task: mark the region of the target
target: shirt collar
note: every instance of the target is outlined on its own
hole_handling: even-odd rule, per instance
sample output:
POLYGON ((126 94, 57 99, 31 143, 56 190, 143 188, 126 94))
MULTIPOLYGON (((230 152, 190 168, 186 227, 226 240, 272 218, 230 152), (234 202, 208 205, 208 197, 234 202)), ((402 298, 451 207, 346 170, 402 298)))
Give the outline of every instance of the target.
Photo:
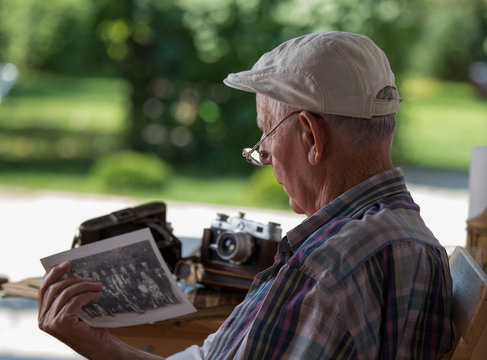
POLYGON ((294 228, 289 230, 280 245, 280 251, 289 252, 289 250, 294 252, 306 238, 332 219, 343 216, 352 216, 361 210, 381 200, 393 195, 400 193, 407 192, 402 170, 398 168, 394 168, 377 174, 352 188, 347 191, 328 204, 294 228))

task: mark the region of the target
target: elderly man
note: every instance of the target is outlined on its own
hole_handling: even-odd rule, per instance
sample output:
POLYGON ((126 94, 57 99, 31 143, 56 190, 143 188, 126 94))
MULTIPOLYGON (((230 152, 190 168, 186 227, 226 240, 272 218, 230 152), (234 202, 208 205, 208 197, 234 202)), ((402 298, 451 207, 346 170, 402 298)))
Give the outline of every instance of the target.
MULTIPOLYGON (((452 347, 454 336, 450 319, 451 281, 446 253, 422 221, 419 210, 406 189, 401 171, 392 167, 390 149, 395 127, 395 115, 401 101, 395 86, 394 76, 384 53, 367 37, 351 33, 332 32, 307 35, 288 41, 261 57, 251 70, 229 75, 225 81, 228 86, 256 93, 258 124, 264 135, 254 148, 244 149, 243 156, 256 166, 271 165, 276 179, 283 187, 295 212, 307 214, 307 219, 286 234, 280 242, 274 265, 257 275, 244 301, 237 307, 216 333, 209 336, 202 347, 193 346, 169 359, 248 359, 435 358, 452 347)), ((101 296, 100 285, 78 279, 61 280, 69 265, 64 264, 52 269, 45 277, 40 293, 39 325, 90 359, 156 358, 122 344, 103 329, 90 328, 76 317, 81 307, 101 296)))

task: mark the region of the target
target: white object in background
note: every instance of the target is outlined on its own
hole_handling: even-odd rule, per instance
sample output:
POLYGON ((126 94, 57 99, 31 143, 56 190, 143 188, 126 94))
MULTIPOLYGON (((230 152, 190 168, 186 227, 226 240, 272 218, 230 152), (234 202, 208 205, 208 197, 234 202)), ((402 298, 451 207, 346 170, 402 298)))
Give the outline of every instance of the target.
POLYGON ((2 98, 6 96, 17 80, 19 75, 19 71, 17 67, 13 64, 9 63, 0 63, 0 103, 2 98))
POLYGON ((480 215, 487 207, 487 146, 476 146, 472 147, 469 177, 469 208, 468 219, 472 219, 480 215))

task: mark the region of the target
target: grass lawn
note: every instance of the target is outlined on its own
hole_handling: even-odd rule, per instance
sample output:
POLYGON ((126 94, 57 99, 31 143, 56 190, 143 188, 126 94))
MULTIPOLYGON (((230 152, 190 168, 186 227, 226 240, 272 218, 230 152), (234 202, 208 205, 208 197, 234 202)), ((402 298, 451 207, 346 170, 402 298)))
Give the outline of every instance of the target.
POLYGON ((84 193, 98 193, 112 195, 133 197, 143 201, 159 199, 190 202, 226 205, 238 205, 244 207, 260 207, 282 209, 287 209, 288 207, 277 202, 270 202, 266 204, 256 201, 247 195, 250 189, 248 180, 244 178, 216 178, 208 179, 174 174, 166 185, 160 190, 121 191, 111 191, 101 184, 99 180, 89 175, 84 176, 77 174, 57 174, 34 172, 5 172, 0 172, 0 187, 4 187, 2 191, 9 188, 25 188, 31 190, 51 190, 84 193))
MULTIPOLYGON (((124 82, 116 79, 96 78, 77 78, 41 73, 24 74, 11 92, 0 105, 0 185, 41 189, 52 189, 90 193, 109 193, 89 171, 91 161, 98 156, 116 149, 125 124, 125 96, 128 90, 124 82)), ((487 101, 477 96, 468 84, 436 81, 429 79, 409 79, 403 83, 401 94, 405 100, 401 106, 396 139, 402 150, 401 160, 397 164, 468 171, 471 147, 475 145, 487 145, 487 101)), ((190 175, 175 174, 161 191, 141 191, 121 194, 135 197, 187 201, 246 206, 267 206, 258 203, 249 196, 249 181, 245 178, 217 176, 211 179, 203 178, 198 174, 190 175)))
POLYGON ((0 123, 1 129, 10 128, 24 129, 33 126, 81 131, 99 131, 115 133, 120 132, 125 120, 125 96, 128 90, 123 80, 104 78, 69 77, 53 74, 33 72, 22 73, 19 81, 0 105, 0 123))
MULTIPOLYGON (((119 136, 125 124, 125 95, 128 89, 122 80, 101 78, 79 78, 32 72, 22 72, 20 79, 11 92, 0 104, 0 170, 9 169, 9 163, 29 169, 31 164, 62 160, 62 164, 69 160, 88 160, 116 147, 119 141, 119 136)), ((58 172, 64 172, 62 166, 58 172)))
POLYGON ((477 145, 487 145, 487 99, 480 98, 469 84, 464 83, 442 82, 431 79, 409 79, 403 85, 402 95, 405 100, 401 105, 398 122, 398 139, 403 151, 403 155, 410 164, 417 166, 461 170, 468 170, 470 159, 471 147, 477 145))

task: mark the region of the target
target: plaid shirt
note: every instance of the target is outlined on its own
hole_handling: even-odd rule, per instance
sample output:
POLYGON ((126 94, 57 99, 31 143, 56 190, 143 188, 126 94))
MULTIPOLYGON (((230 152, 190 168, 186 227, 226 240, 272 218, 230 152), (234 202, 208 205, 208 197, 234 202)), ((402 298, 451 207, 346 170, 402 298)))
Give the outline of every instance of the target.
POLYGON ((417 206, 407 191, 401 170, 393 169, 377 175, 349 190, 289 232, 282 240, 273 266, 257 275, 244 301, 238 305, 219 330, 208 339, 198 353, 206 359, 376 359, 420 358, 433 359, 450 349, 454 339, 454 331, 450 320, 451 280, 446 253, 422 220, 417 206))

